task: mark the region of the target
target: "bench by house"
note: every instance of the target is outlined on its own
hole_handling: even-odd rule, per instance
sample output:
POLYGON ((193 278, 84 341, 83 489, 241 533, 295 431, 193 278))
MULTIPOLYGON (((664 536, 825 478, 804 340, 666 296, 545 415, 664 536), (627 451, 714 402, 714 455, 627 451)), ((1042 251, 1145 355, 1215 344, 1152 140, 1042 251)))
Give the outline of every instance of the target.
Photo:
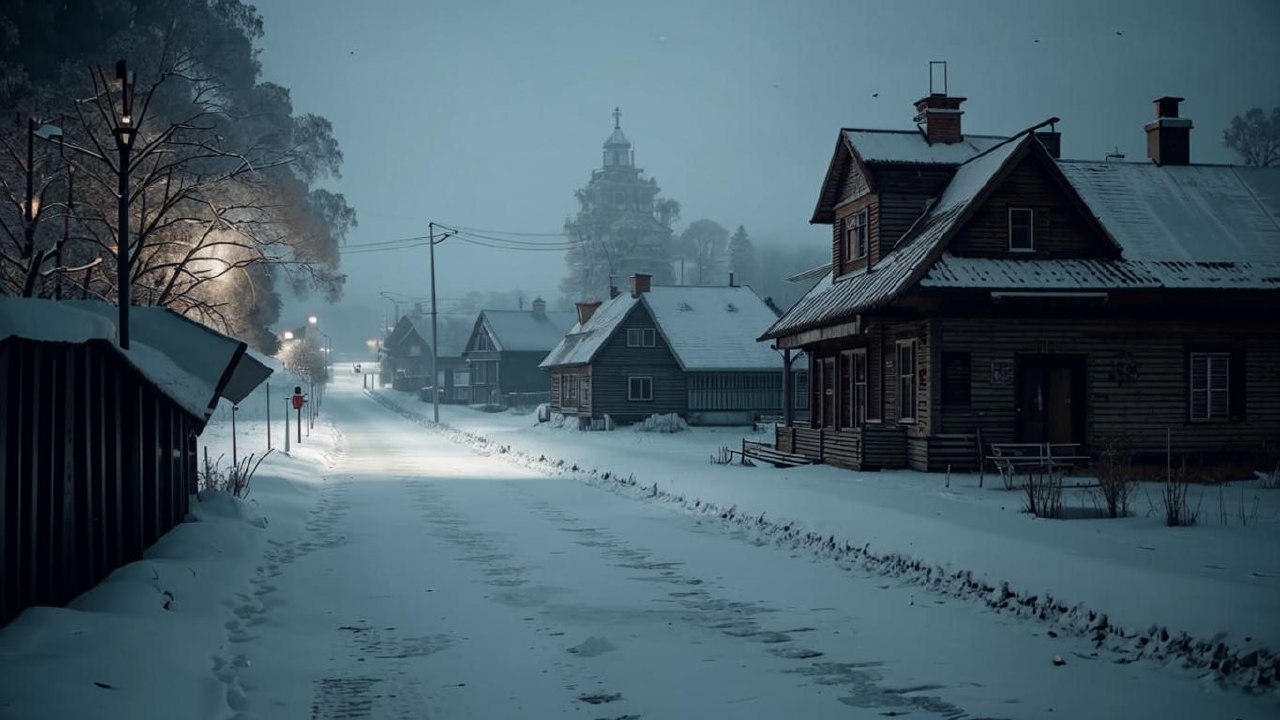
POLYGON ((1065 474, 1073 471, 1089 462, 1089 456, 1081 454, 1081 445, 1077 443, 1009 443, 990 445, 991 454, 987 456, 983 469, 980 473, 980 488, 985 474, 985 466, 989 463, 999 471, 1006 489, 1014 489, 1016 485, 1016 477, 1020 472, 1025 474, 1059 472, 1065 474))
POLYGON ((811 464, 812 460, 804 456, 778 450, 770 445, 744 439, 739 453, 744 461, 748 459, 760 460, 779 468, 785 468, 811 464))

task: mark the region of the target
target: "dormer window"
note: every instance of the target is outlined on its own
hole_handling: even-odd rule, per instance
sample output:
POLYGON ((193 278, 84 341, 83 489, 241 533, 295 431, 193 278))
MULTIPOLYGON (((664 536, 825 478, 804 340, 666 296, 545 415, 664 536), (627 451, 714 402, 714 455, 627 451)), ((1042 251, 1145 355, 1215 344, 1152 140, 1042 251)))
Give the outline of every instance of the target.
POLYGON ((1034 252, 1034 210, 1030 208, 1011 207, 1008 211, 1009 243, 1009 251, 1014 252, 1034 252))
POLYGON ((845 257, 847 261, 857 260, 866 257, 868 252, 868 211, 864 210, 845 218, 845 257))

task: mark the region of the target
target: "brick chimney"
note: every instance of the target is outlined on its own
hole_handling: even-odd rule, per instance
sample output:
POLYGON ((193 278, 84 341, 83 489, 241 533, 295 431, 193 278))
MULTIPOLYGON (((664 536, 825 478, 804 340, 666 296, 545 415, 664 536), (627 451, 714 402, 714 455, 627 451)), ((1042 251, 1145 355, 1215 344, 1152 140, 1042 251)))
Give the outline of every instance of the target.
POLYGON ((581 302, 575 303, 579 325, 584 325, 590 320, 594 313, 601 305, 601 301, 595 301, 591 302, 581 302))
POLYGON ((1144 126, 1147 134, 1147 155, 1157 166, 1174 165, 1188 165, 1190 161, 1190 132, 1193 127, 1192 120, 1179 117, 1179 104, 1185 99, 1178 97, 1165 96, 1155 99, 1156 119, 1144 126))
POLYGON ((539 297, 532 301, 532 313, 535 318, 546 318, 546 304, 544 300, 539 297))
POLYGON ((643 294, 649 292, 651 285, 651 275, 644 273, 635 273, 630 278, 630 291, 633 298, 638 298, 643 294))
POLYGON ((959 107, 967 98, 949 96, 943 93, 933 93, 915 102, 917 113, 914 120, 924 133, 929 144, 941 143, 948 144, 960 142, 963 138, 961 126, 961 116, 963 112, 959 107))

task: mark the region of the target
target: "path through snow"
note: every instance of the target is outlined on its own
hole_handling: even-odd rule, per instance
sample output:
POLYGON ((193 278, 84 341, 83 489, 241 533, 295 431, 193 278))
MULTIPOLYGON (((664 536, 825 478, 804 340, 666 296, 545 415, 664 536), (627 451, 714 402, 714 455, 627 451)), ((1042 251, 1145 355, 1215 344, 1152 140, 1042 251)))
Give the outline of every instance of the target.
POLYGON ((343 455, 327 481, 301 537, 274 541, 227 627, 227 653, 214 663, 235 718, 671 718, 884 717, 1267 717, 1276 710, 1274 698, 1247 697, 1147 664, 1116 665, 1081 638, 1050 638, 1046 628, 865 573, 771 545, 760 545, 713 519, 693 517, 473 452, 392 413, 347 384, 326 398, 326 415, 343 433, 343 455))

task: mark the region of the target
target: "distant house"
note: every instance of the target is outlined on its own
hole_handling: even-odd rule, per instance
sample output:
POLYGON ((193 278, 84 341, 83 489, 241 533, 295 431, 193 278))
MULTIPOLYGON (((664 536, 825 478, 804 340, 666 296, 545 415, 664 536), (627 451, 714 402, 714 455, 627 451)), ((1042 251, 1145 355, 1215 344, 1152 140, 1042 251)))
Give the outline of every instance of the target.
POLYGON ((811 420, 778 430, 777 447, 853 468, 904 467, 933 471, 974 467, 990 443, 1077 443, 1084 454, 1096 454, 1112 440, 1133 451, 1164 454, 1167 439, 1175 454, 1249 456, 1280 435, 1280 169, 1192 164, 1190 154, 1191 121, 1178 115, 1179 98, 1158 98, 1156 118, 1145 126, 1149 159, 1142 162, 1067 161, 1059 158, 1060 137, 1049 121, 1010 137, 962 134, 960 98, 935 93, 915 104, 920 129, 901 131, 841 129, 811 222, 832 225, 830 270, 760 338, 811 356, 811 420))
POLYGON ((608 417, 617 422, 633 422, 654 414, 677 413, 693 424, 747 424, 758 414, 776 414, 782 409, 783 357, 779 354, 755 338, 777 320, 776 314, 747 286, 651 286, 649 275, 632 275, 629 291, 602 303, 578 303, 578 322, 540 365, 551 373, 551 402, 553 411, 581 418, 584 425, 608 417))
POLYGON ((246 346, 161 307, 136 307, 130 313, 131 342, 127 351, 118 347, 116 329, 117 308, 103 303, 4 297, 0 299, 0 626, 30 605, 62 605, 91 587, 117 567, 141 558, 144 550, 185 518, 197 486, 197 439, 221 397, 239 403, 272 372, 246 353, 246 346))
POLYGON ((420 309, 402 316, 384 341, 381 370, 383 384, 391 384, 394 389, 415 392, 434 385, 441 388, 440 401, 447 403, 466 403, 471 400, 467 366, 462 356, 466 336, 456 331, 456 323, 446 322, 444 317, 437 318, 437 332, 439 336, 439 350, 437 354, 437 377, 434 384, 430 378, 432 357, 431 348, 432 329, 430 316, 420 309))
POLYGON ((545 302, 539 298, 532 302, 531 310, 482 310, 477 317, 462 354, 469 368, 472 402, 500 405, 527 404, 546 401, 548 390, 547 373, 539 368, 539 363, 573 325, 573 314, 547 311, 545 302))

